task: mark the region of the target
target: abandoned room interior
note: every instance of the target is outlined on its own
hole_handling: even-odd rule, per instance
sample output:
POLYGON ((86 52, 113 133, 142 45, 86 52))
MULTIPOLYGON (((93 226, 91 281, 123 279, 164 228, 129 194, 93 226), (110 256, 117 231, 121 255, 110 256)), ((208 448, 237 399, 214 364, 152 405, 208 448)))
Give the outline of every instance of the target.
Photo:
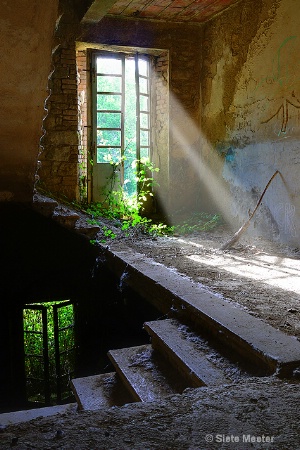
POLYGON ((263 448, 299 449, 300 309, 300 185, 299 181, 300 147, 300 14, 298 0, 24 0, 1 2, 1 89, 0 238, 1 242, 0 387, 0 448, 160 449, 263 448))

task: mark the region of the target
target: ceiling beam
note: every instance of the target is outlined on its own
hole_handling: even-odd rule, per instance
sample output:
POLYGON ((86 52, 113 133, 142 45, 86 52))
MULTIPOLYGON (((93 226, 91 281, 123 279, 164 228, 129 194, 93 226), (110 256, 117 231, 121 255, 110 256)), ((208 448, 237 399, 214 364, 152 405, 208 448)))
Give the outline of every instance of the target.
POLYGON ((107 13, 112 6, 116 3, 116 0, 94 0, 93 2, 81 21, 81 23, 85 24, 86 23, 96 23, 100 21, 107 13))

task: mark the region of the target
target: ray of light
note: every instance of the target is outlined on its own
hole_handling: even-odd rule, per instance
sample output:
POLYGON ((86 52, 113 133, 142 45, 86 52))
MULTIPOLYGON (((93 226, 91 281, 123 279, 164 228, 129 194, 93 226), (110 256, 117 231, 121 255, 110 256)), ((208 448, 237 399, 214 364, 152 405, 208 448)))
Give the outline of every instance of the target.
POLYGON ((300 294, 300 261, 287 258, 281 258, 281 266, 277 263, 274 267, 274 257, 269 257, 266 255, 256 257, 250 261, 246 258, 236 256, 218 255, 210 255, 209 258, 198 255, 189 255, 187 258, 202 265, 211 266, 215 268, 219 268, 227 272, 237 275, 246 277, 254 280, 263 282, 273 287, 275 287, 300 294))
MULTIPOLYGON (((170 92, 170 101, 171 109, 170 132, 172 147, 170 150, 170 155, 175 157, 180 165, 180 157, 188 162, 188 170, 195 172, 201 185, 205 187, 205 190, 209 198, 204 201, 212 203, 219 211, 228 224, 233 221, 230 212, 230 201, 231 195, 227 185, 222 176, 222 171, 224 163, 224 159, 219 156, 216 151, 206 138, 199 127, 191 117, 184 109, 176 97, 170 92)), ((185 192, 185 186, 181 186, 181 194, 184 198, 185 192)), ((187 178, 186 184, 193 182, 187 178)), ((204 194, 199 190, 199 197, 204 194)))

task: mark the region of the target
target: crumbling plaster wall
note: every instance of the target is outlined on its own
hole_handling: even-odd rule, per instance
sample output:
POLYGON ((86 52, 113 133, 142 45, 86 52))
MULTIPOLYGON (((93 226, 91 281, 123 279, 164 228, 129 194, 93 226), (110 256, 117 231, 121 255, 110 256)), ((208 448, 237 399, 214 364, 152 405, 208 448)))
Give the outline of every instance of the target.
POLYGON ((30 203, 32 200, 39 149, 39 141, 42 135, 42 122, 45 114, 44 107, 44 101, 47 96, 47 86, 51 63, 51 54, 55 24, 57 17, 57 0, 22 0, 17 2, 1 1, 0 38, 2 52, 1 57, 0 85, 1 95, 0 121, 1 147, 0 178, 0 201, 9 201, 30 203))
POLYGON ((298 58, 300 50, 300 24, 299 5, 297 0, 245 0, 204 26, 203 58, 203 69, 201 78, 202 94, 202 130, 204 138, 200 147, 202 156, 213 167, 218 178, 225 180, 224 188, 217 193, 218 200, 226 215, 230 215, 237 226, 247 219, 249 210, 253 209, 266 184, 276 170, 280 171, 270 186, 263 200, 263 205, 256 216, 249 231, 255 235, 263 235, 294 245, 299 245, 300 237, 300 185, 299 181, 300 147, 300 63, 298 58))

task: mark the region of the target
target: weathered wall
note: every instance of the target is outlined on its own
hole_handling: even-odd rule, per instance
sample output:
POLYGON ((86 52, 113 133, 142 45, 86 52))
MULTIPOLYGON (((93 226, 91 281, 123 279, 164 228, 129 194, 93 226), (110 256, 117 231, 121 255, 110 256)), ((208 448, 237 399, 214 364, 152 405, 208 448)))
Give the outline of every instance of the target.
MULTIPOLYGON (((261 234, 297 245, 300 238, 298 165, 299 161, 299 143, 300 81, 297 76, 299 63, 295 55, 300 51, 300 39, 297 35, 300 19, 297 9, 297 0, 243 0, 203 26, 121 20, 105 18, 96 24, 86 26, 77 39, 88 43, 167 50, 169 57, 169 123, 164 128, 164 141, 169 128, 169 149, 160 144, 155 147, 155 157, 161 170, 161 203, 168 214, 191 211, 196 208, 204 210, 220 209, 224 216, 236 228, 245 221, 271 176, 278 168, 282 175, 276 177, 269 189, 250 229, 251 234, 261 234)), ((49 102, 42 180, 46 180, 49 189, 73 198, 78 194, 78 171, 82 146, 86 146, 85 137, 80 142, 80 114, 78 126, 78 98, 76 90, 74 27, 76 17, 69 26, 74 28, 67 40, 63 37, 52 80, 53 92, 49 102), (68 60, 64 64, 64 52, 68 60)))
POLYGON ((277 175, 264 197, 263 204, 250 229, 253 234, 263 234, 297 246, 300 241, 300 186, 299 182, 300 146, 299 138, 300 134, 300 65, 298 56, 300 51, 300 24, 299 5, 297 0, 245 0, 205 25, 203 48, 203 70, 201 79, 203 116, 202 129, 205 138, 201 149, 203 158, 209 161, 210 166, 214 166, 217 177, 226 181, 224 188, 217 193, 218 202, 236 221, 236 227, 248 217, 248 209, 252 210, 265 186, 275 170, 279 170, 282 176, 277 175), (228 196, 223 195, 228 187, 228 196))
POLYGON ((43 107, 44 101, 47 96, 47 83, 50 70, 54 28, 57 17, 57 0, 21 0, 16 2, 1 1, 0 40, 2 52, 1 57, 0 85, 1 95, 0 121, 1 147, 0 178, 0 201, 32 202, 33 192, 40 138, 42 134, 42 122, 45 112, 43 107))
POLYGON ((72 200, 77 198, 79 189, 78 176, 79 137, 78 132, 78 103, 76 57, 75 40, 79 21, 73 6, 69 0, 60 0, 60 7, 61 17, 55 33, 56 40, 59 44, 53 53, 52 62, 52 72, 49 82, 50 95, 47 102, 47 116, 44 121, 45 135, 42 142, 43 150, 40 157, 42 164, 39 171, 40 181, 40 187, 46 191, 59 197, 72 200))
POLYGON ((152 153, 151 157, 154 165, 161 170, 157 173, 153 174, 159 185, 155 196, 156 200, 155 207, 156 212, 160 214, 164 214, 164 209, 167 209, 168 200, 167 195, 159 200, 159 195, 161 192, 167 194, 169 190, 169 166, 170 168, 169 159, 169 51, 164 51, 157 57, 152 60, 152 84, 151 88, 152 96, 152 109, 151 126, 153 127, 152 138, 152 153))

